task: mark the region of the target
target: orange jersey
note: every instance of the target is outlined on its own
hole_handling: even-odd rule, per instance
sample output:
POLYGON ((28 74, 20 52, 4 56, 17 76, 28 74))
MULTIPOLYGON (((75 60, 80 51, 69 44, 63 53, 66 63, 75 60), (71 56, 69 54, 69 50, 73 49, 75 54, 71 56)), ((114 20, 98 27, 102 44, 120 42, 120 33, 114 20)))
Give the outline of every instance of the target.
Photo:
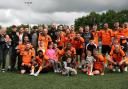
POLYGON ((66 33, 62 31, 59 33, 60 37, 65 37, 66 33))
POLYGON ((113 31, 109 29, 107 30, 101 30, 100 32, 100 36, 102 40, 102 45, 110 45, 111 43, 112 32, 113 31))
POLYGON ((48 45, 48 42, 52 42, 52 40, 50 36, 49 35, 45 36, 43 36, 40 34, 39 33, 38 41, 43 41, 45 49, 47 49, 48 45))
POLYGON ((76 54, 76 49, 73 47, 70 48, 71 54, 71 55, 73 58, 76 54))
POLYGON ((124 28, 123 30, 125 37, 128 37, 128 28, 124 28))
POLYGON ((58 58, 55 58, 59 60, 57 61, 60 61, 60 59, 64 53, 65 53, 63 49, 61 50, 57 48, 56 50, 55 48, 56 56, 58 58))
POLYGON ((100 53, 96 59, 96 62, 94 62, 94 68, 98 70, 102 70, 104 68, 103 61, 104 63, 104 58, 100 53))
POLYGON ((114 60, 119 63, 122 59, 122 57, 126 56, 125 55, 124 51, 120 48, 118 53, 115 52, 115 50, 111 51, 110 54, 113 60, 114 60))
POLYGON ((121 30, 117 30, 115 33, 115 37, 118 41, 119 43, 120 41, 121 36, 125 36, 124 32, 121 30))
MULTIPOLYGON (((20 50, 20 56, 22 52, 23 51, 25 50, 25 44, 19 44, 17 47, 18 50, 20 50)), ((32 44, 30 48, 33 48, 32 44)))
POLYGON ((66 45, 67 43, 71 43, 73 45, 74 44, 74 40, 75 36, 74 34, 69 34, 66 41, 66 45))
POLYGON ((98 47, 99 36, 99 32, 97 31, 95 32, 91 32, 94 38, 94 42, 98 47))
MULTIPOLYGON (((115 45, 112 45, 110 53, 114 51, 115 49, 115 45)), ((121 45, 120 48, 121 50, 121 45)))
POLYGON ((42 67, 43 61, 43 60, 47 61, 49 58, 48 57, 44 55, 43 58, 41 58, 38 56, 36 56, 36 61, 40 67, 41 65, 42 67))
POLYGON ((80 39, 74 40, 73 48, 74 46, 75 48, 76 49, 83 48, 83 43, 85 42, 84 38, 80 37, 80 39))
POLYGON ((21 55, 21 52, 25 49, 25 45, 23 44, 19 44, 17 47, 17 48, 20 52, 21 55))
POLYGON ((61 37, 59 44, 61 44, 61 46, 65 47, 68 39, 68 37, 61 37))
POLYGON ((31 49, 28 51, 24 50, 24 52, 23 50, 21 54, 22 56, 22 63, 26 64, 30 64, 31 60, 31 58, 35 56, 35 51, 31 49))

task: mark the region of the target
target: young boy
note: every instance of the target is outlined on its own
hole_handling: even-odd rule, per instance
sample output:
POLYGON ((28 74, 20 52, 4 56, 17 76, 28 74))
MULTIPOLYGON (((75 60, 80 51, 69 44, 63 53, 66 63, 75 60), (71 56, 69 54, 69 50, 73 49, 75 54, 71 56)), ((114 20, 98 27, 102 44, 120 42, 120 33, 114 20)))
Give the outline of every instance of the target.
POLYGON ((21 52, 22 59, 21 70, 21 74, 23 74, 27 71, 25 70, 29 70, 30 71, 31 66, 31 62, 35 56, 35 52, 33 48, 32 49, 30 43, 28 43, 25 45, 25 49, 21 52))
POLYGON ((44 55, 42 50, 39 50, 38 53, 38 57, 37 55, 34 61, 32 61, 32 64, 31 71, 30 75, 38 76, 39 74, 42 70, 43 69, 48 67, 49 66, 48 63, 48 57, 44 55), (34 74, 36 66, 38 69, 39 70, 35 73, 34 74))
POLYGON ((93 55, 93 50, 96 49, 97 49, 97 45, 94 43, 94 39, 91 38, 90 37, 89 42, 86 46, 86 50, 92 51, 91 52, 93 55))

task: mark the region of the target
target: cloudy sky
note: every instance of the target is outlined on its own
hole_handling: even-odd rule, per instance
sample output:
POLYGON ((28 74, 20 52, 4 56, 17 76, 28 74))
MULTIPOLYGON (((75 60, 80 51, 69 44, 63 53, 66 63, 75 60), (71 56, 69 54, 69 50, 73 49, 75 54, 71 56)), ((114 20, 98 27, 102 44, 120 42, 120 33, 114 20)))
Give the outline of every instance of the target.
POLYGON ((73 24, 76 17, 77 18, 87 14, 92 11, 97 11, 95 12, 101 13, 106 11, 109 9, 119 10, 124 9, 128 9, 127 3, 128 5, 128 0, 0 0, 0 25, 6 25, 19 24, 23 23, 24 24, 49 24, 53 22, 59 23, 62 24, 73 24))

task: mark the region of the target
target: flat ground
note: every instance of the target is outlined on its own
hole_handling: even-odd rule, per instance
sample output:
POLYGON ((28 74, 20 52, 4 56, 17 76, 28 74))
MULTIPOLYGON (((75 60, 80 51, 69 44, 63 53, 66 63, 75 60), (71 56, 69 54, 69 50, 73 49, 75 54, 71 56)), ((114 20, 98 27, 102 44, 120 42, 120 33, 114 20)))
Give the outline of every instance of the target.
POLYGON ((29 76, 29 74, 22 75, 17 73, 13 73, 8 72, 4 73, 0 73, 0 89, 128 89, 128 73, 107 73, 106 75, 102 76, 91 76, 91 77, 84 74, 80 73, 76 76, 69 76, 71 77, 63 76, 59 75, 61 74, 57 74, 51 73, 41 74, 37 77, 31 76, 29 76))

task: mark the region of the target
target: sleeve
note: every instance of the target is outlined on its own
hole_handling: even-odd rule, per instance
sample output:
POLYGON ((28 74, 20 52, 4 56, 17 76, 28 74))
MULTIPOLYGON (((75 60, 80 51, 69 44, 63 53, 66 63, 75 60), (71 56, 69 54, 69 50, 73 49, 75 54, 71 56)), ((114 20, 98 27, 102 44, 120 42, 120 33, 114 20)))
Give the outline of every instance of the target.
POLYGON ((101 29, 98 33, 99 37, 102 38, 102 32, 101 29))
POLYGON ((114 55, 113 54, 113 52, 114 48, 112 47, 110 52, 110 56, 114 55))
POLYGON ((33 47, 31 53, 32 55, 30 56, 35 57, 35 51, 33 47))
POLYGON ((0 37, 0 44, 4 44, 5 42, 5 41, 1 35, 0 37))
POLYGON ((41 41, 42 39, 41 34, 39 34, 38 39, 38 41, 41 41))
POLYGON ((83 44, 85 41, 83 37, 81 37, 80 40, 83 44))
POLYGON ((125 57, 125 53, 124 52, 121 48, 120 50, 120 54, 121 52, 122 57, 125 57))
POLYGON ((52 42, 52 40, 50 36, 48 36, 49 43, 50 42, 52 42))
POLYGON ((76 52, 76 49, 74 47, 73 49, 73 53, 75 56, 76 52))
POLYGON ((96 61, 94 57, 92 56, 93 63, 95 61, 96 61))
POLYGON ((36 62, 39 58, 37 55, 35 58, 36 62))
POLYGON ((109 31, 110 32, 110 36, 113 37, 113 32, 111 28, 109 31))
POLYGON ((91 34, 91 39, 94 39, 94 37, 92 33, 91 34))
POLYGON ((104 57, 101 55, 99 55, 99 58, 102 63, 104 61, 104 57))
POLYGON ((23 57, 24 53, 24 50, 20 52, 20 56, 21 54, 23 57))
POLYGON ((49 57, 45 55, 44 54, 44 59, 47 60, 49 59, 49 57))

